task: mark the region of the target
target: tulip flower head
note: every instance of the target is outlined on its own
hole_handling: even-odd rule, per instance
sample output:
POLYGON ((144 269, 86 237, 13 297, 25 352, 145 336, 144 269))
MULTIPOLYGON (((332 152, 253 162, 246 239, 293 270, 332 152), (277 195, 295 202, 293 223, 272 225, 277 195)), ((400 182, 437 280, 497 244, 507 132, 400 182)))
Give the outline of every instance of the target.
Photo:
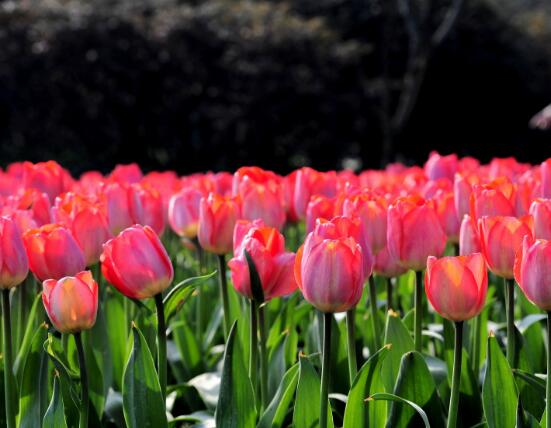
POLYGON ((285 243, 283 235, 275 228, 265 226, 260 219, 253 222, 241 220, 236 223, 234 234, 234 257, 227 263, 231 270, 231 278, 236 291, 250 299, 253 298, 250 281, 250 274, 245 254, 246 250, 250 255, 259 275, 264 295, 264 300, 269 300, 275 297, 287 295, 296 290, 297 286, 294 276, 294 267, 295 253, 285 251, 285 243))
POLYGON ((9 289, 15 287, 25 280, 28 274, 29 266, 28 260, 23 242, 18 228, 14 220, 6 217, 0 217, 0 289, 9 289))
POLYGON ((58 280, 50 279, 43 282, 43 289, 42 298, 45 309, 54 327, 61 333, 76 333, 81 331, 90 329, 94 326, 96 319, 98 304, 98 286, 90 271, 84 271, 77 274, 73 277, 70 276, 64 277, 58 280))
POLYGON ((522 246, 516 255, 514 269, 514 275, 515 279, 526 296, 533 304, 546 311, 551 311, 551 241, 539 239, 536 240, 527 234, 524 238, 522 246))
POLYGON ((199 220, 199 211, 200 201, 203 196, 202 192, 192 186, 184 188, 170 198, 168 213, 168 217, 169 223, 173 231, 180 236, 190 239, 194 239, 197 235, 199 220))
POLYGON ((168 255, 159 238, 150 226, 135 225, 126 229, 105 244, 100 260, 102 264, 102 272, 105 277, 116 289, 129 298, 138 299, 144 299, 152 297, 166 289, 172 281, 174 274, 172 264, 168 255))
POLYGON ((198 238, 199 242, 203 249, 219 255, 226 254, 232 251, 233 231, 236 223, 240 216, 240 201, 236 196, 235 198, 225 197, 211 192, 207 198, 202 198, 200 202, 198 238))
POLYGON ((470 214, 472 218, 477 220, 484 216, 515 216, 515 189, 511 181, 503 177, 501 177, 489 183, 482 185, 474 185, 470 201, 470 214))
POLYGON ((463 219, 460 229, 459 245, 459 249, 460 255, 469 255, 475 253, 481 252, 480 241, 478 235, 478 229, 476 223, 472 221, 471 217, 466 214, 463 219))
POLYGON ((531 204, 529 212, 532 216, 534 220, 534 228, 535 238, 549 240, 551 240, 551 199, 536 199, 531 204))
POLYGON ((468 256, 446 257, 438 259, 432 256, 427 259, 427 267, 425 275, 425 289, 428 299, 435 310, 445 318, 454 321, 462 321, 470 319, 478 315, 483 309, 486 298, 488 282, 487 273, 484 258, 479 252, 468 256))

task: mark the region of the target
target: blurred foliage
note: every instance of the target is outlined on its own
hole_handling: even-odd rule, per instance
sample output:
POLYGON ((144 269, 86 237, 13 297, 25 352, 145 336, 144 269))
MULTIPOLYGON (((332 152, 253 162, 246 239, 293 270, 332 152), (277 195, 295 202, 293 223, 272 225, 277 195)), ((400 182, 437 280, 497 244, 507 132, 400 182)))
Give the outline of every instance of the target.
MULTIPOLYGON (((380 1, 350 0, 239 1, 223 0, 94 0, 30 0, 0 2, 0 163, 23 159, 38 160, 55 157, 76 173, 90 168, 109 169, 117 162, 137 161, 147 169, 172 168, 182 172, 211 169, 230 169, 253 163, 283 172, 306 162, 322 169, 340 167, 344 157, 360 157, 364 167, 379 165, 381 129, 376 101, 381 72, 381 26, 392 25, 398 33, 390 48, 390 71, 398 76, 405 60, 405 40, 400 36, 403 24, 399 17, 383 21, 380 1)), ((528 119, 551 98, 551 64, 542 45, 497 14, 484 1, 472 0, 449 38, 433 57, 413 116, 397 141, 395 157, 409 160, 424 159, 429 149, 474 154, 481 158, 512 153, 535 161, 543 156, 541 141, 549 136, 527 129, 528 119), (532 145, 516 152, 515 145, 531 141, 532 145)))

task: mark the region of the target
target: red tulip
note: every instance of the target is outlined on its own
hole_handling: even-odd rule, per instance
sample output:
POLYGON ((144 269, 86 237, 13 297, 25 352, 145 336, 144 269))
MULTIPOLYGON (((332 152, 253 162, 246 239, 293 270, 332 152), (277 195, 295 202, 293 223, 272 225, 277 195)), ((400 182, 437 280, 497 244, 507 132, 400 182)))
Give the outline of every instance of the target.
POLYGON ((172 281, 174 274, 172 264, 168 255, 160 240, 150 226, 135 225, 124 230, 116 237, 108 241, 104 246, 104 250, 100 258, 102 265, 102 272, 106 279, 125 296, 135 299, 144 299, 152 297, 166 289, 172 281))
POLYGON ((532 216, 534 220, 534 228, 535 238, 549 240, 551 240, 551 199, 537 199, 533 201, 529 211, 532 216))
POLYGON ((377 253, 375 257, 374 266, 373 271, 378 275, 389 278, 396 277, 400 276, 408 271, 408 269, 401 265, 398 259, 392 257, 388 250, 386 246, 385 248, 377 253))
POLYGON ((261 220, 251 222, 242 220, 237 222, 234 232, 234 257, 228 262, 231 272, 232 281, 235 288, 239 293, 251 299, 253 298, 250 281, 250 276, 247 261, 244 253, 245 249, 250 255, 258 272, 265 300, 269 300, 276 297, 287 295, 293 292, 297 287, 294 277, 294 253, 285 251, 285 243, 283 235, 275 228, 265 226, 261 220))
POLYGON ((128 189, 128 206, 130 214, 134 224, 138 224, 150 226, 158 235, 162 235, 165 225, 163 206, 163 202, 160 193, 153 188, 146 185, 138 184, 132 184, 128 189))
POLYGON ((506 177, 502 177, 487 184, 481 185, 474 185, 470 200, 471 210, 470 214, 473 219, 477 220, 484 216, 515 216, 515 190, 513 185, 506 177))
POLYGON ((136 163, 126 164, 127 165, 120 164, 116 166, 109 176, 110 181, 126 185, 140 182, 143 177, 143 174, 139 166, 136 163))
POLYGON ((345 199, 343 205, 343 214, 346 216, 356 216, 360 219, 372 253, 376 254, 386 247, 387 223, 387 202, 384 198, 372 193, 365 192, 345 199))
POLYGON ((295 211, 300 218, 304 218, 306 214, 307 205, 313 195, 319 194, 329 197, 334 197, 336 194, 337 180, 336 171, 323 172, 319 172, 311 168, 305 167, 298 170, 296 177, 294 199, 293 203, 295 211))
POLYGON ((516 255, 514 269, 514 276, 521 289, 530 301, 541 309, 547 311, 551 311, 551 241, 539 239, 535 240, 527 234, 524 238, 522 246, 516 255))
POLYGON ((430 155, 428 160, 425 164, 424 168, 426 176, 431 180, 435 180, 441 178, 445 178, 451 181, 454 179, 454 175, 458 169, 458 160, 457 155, 453 154, 446 156, 441 156, 436 152, 432 152, 430 155))
POLYGON ((0 289, 9 289, 14 287, 24 281, 28 274, 29 267, 28 260, 20 232, 15 222, 9 218, 5 217, 0 217, 0 289))
POLYGON ((202 192, 193 187, 186 187, 181 190, 172 196, 169 203, 168 217, 169 223, 173 231, 180 236, 192 239, 197 236, 199 217, 199 209, 200 201, 203 196, 202 192))
POLYGON ((321 195, 316 195, 311 198, 307 208, 306 215, 306 232, 309 233, 314 230, 318 218, 330 219, 335 216, 335 199, 331 198, 321 195))
POLYGON ((23 181, 25 189, 33 189, 47 194, 52 203, 55 197, 68 190, 72 183, 72 179, 69 173, 54 161, 36 163, 24 162, 23 167, 23 181))
POLYGON ((388 209, 387 218, 387 237, 388 249, 391 256, 399 260, 404 267, 418 271, 424 268, 428 256, 439 256, 443 253, 446 243, 446 236, 440 225, 433 201, 427 201, 417 196, 398 198, 388 209))
MULTIPOLYGON (((351 237, 338 237, 334 239, 324 237, 324 234, 317 233, 318 227, 309 234, 297 253, 295 261, 295 277, 297 284, 305 298, 309 302, 319 310, 325 312, 341 312, 346 311, 356 306, 361 296, 365 279, 362 250, 359 244, 351 237)), ((328 231, 337 227, 333 226, 325 229, 328 231)))
POLYGON ((40 281, 44 281, 48 279, 59 279, 65 276, 72 276, 84 270, 85 266, 85 259, 82 251, 72 234, 70 230, 58 224, 49 224, 36 229, 31 229, 24 233, 23 238, 31 270, 40 281))
POLYGON ((291 173, 283 178, 283 186, 285 202, 285 205, 287 213, 287 221, 292 222, 297 222, 299 218, 294 206, 294 197, 296 182, 297 171, 296 170, 291 173))
POLYGON ((107 208, 107 216, 110 230, 113 235, 115 235, 134 224, 134 220, 130 214, 128 192, 127 188, 117 183, 111 183, 104 186, 101 190, 100 196, 105 203, 107 208))
POLYGON ((520 249, 525 235, 533 236, 533 220, 531 216, 525 216, 517 219, 516 217, 495 216, 493 217, 483 217, 478 223, 482 252, 484 255, 489 269, 497 275, 505 278, 512 279, 515 256, 516 252, 520 249))
POLYGON ((446 257, 438 259, 432 256, 427 259, 427 267, 425 275, 425 292, 433 308, 443 317, 453 321, 462 321, 470 319, 478 315, 482 310, 485 303, 488 283, 487 272, 483 256, 479 252, 468 256, 446 257))
POLYGON ((481 252, 480 241, 478 235, 478 229, 476 223, 473 222, 469 215, 465 215, 461 224, 460 230, 459 243, 459 251, 460 255, 468 255, 481 252))
POLYGON ((207 198, 202 198, 200 202, 198 238, 200 245, 206 250, 219 255, 229 253, 232 249, 233 232, 236 221, 240 218, 240 202, 238 198, 226 198, 212 192, 207 198))
POLYGON ((472 190, 472 186, 479 183, 479 177, 473 174, 469 175, 461 174, 459 173, 455 175, 454 184, 454 201, 458 219, 462 219, 466 214, 470 214, 470 201, 472 190))
POLYGON ((98 286, 96 282, 89 271, 84 271, 77 274, 73 277, 64 277, 58 280, 50 279, 43 282, 43 289, 42 298, 45 309, 54 327, 61 333, 74 333, 90 329, 94 326, 96 319, 98 304, 98 286))
POLYGON ((437 214, 441 225, 448 238, 448 240, 455 243, 458 242, 460 225, 454 203, 454 196, 452 192, 445 192, 439 191, 435 194, 434 198, 437 214))

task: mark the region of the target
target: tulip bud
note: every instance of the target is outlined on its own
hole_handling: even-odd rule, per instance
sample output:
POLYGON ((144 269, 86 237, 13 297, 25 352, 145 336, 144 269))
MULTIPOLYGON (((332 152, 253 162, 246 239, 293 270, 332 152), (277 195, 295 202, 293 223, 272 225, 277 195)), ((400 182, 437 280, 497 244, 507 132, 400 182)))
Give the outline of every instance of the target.
POLYGON ((89 271, 84 271, 77 274, 73 277, 64 277, 58 280, 50 279, 43 282, 43 289, 42 298, 45 309, 54 327, 61 333, 76 333, 81 331, 90 329, 94 326, 96 319, 98 304, 98 286, 96 282, 89 271))
POLYGON ((236 195, 240 195, 241 201, 241 214, 243 219, 252 221, 259 218, 263 220, 266 225, 270 227, 282 228, 285 222, 286 216, 284 205, 284 196, 279 181, 276 181, 275 174, 271 173, 271 175, 256 177, 259 181, 254 181, 250 176, 246 175, 238 182, 236 195))
POLYGON ((174 275, 172 263, 160 240, 150 226, 135 225, 124 230, 116 237, 110 240, 105 244, 100 260, 102 264, 102 272, 106 279, 125 296, 135 299, 144 299, 152 297, 160 293, 168 287, 172 281, 174 275))
POLYGON ((496 275, 509 279, 513 279, 513 271, 516 252, 520 249, 525 235, 533 236, 533 220, 531 216, 526 216, 519 218, 513 217, 495 216, 493 217, 483 217, 478 223, 481 246, 484 255, 489 269, 496 275))
POLYGON ((173 195, 170 199, 168 213, 168 217, 169 223, 174 232, 179 235, 189 239, 193 239, 197 236, 199 217, 199 209, 200 201, 203 196, 202 192, 193 187, 185 187, 179 192, 173 195))
POLYGON ((44 281, 48 279, 59 279, 66 276, 72 276, 84 270, 85 266, 85 260, 83 252, 74 238, 70 230, 58 224, 49 224, 37 229, 31 229, 24 233, 23 238, 31 270, 40 281, 44 281))
POLYGON ((23 167, 23 181, 25 189, 33 189, 47 194, 50 202, 54 201, 55 197, 68 190, 72 182, 71 175, 55 161, 49 161, 35 164, 28 162, 24 162, 23 167))
POLYGON ((104 186, 101 191, 100 196, 105 202, 107 209, 107 216, 110 230, 113 235, 115 235, 134 224, 134 221, 130 214, 128 192, 127 188, 117 183, 111 183, 104 186))
POLYGON ((481 185, 474 185, 470 203, 470 214, 473 219, 477 220, 484 216, 515 216, 515 190, 513 185, 506 177, 501 177, 487 184, 481 185))
POLYGON ((549 240, 551 240, 551 199, 537 199, 533 201, 529 211, 533 217, 534 221, 534 226, 535 238, 549 240))
POLYGON ((236 221, 240 218, 240 204, 238 198, 226 198, 212 192, 207 198, 202 198, 200 202, 198 238, 199 242, 203 249, 219 255, 229 253, 232 249, 233 232, 236 221))
POLYGON ((551 241, 539 239, 535 240, 527 234, 524 238, 523 243, 515 258, 514 273, 515 279, 526 296, 530 301, 544 311, 551 311, 551 241))
POLYGON ((113 170, 109 176, 110 181, 126 185, 140 182, 143 177, 143 174, 139 166, 135 162, 130 164, 118 164, 113 170))
POLYGON ((466 214, 470 214, 470 201, 472 190, 473 185, 478 183, 479 179, 477 175, 474 174, 468 175, 457 173, 459 174, 455 174, 454 185, 453 194, 454 192, 454 202, 458 218, 462 218, 466 214))
POLYGON ((335 171, 323 172, 319 172, 311 168, 305 167, 298 170, 296 177, 294 198, 293 203, 296 214, 301 218, 305 217, 308 203, 313 195, 317 194, 329 197, 333 197, 336 196, 337 178, 335 171))
POLYGON ((425 289, 428 299, 435 310, 443 317, 453 321, 462 321, 470 319, 478 315, 484 307, 487 291, 488 282, 486 266, 482 254, 476 253, 468 256, 446 257, 438 259, 432 256, 427 258, 427 267, 425 275, 425 289))
POLYGON ((25 280, 28 274, 28 260, 20 233, 14 221, 6 217, 0 217, 0 289, 9 289, 15 287, 25 280))
POLYGON ((426 176, 431 180, 435 180, 441 178, 445 178, 452 181, 456 172, 458 168, 458 160, 457 155, 453 154, 445 156, 441 156, 436 152, 432 152, 430 155, 428 160, 425 164, 424 168, 426 176))
POLYGON ((163 202, 160 193, 151 187, 139 184, 133 184, 128 189, 128 208, 133 224, 138 224, 150 226, 159 236, 163 234, 165 223, 163 207, 163 202))
POLYGON ((398 198, 388 209, 387 218, 387 237, 388 249, 391 256, 399 260, 403 267, 419 271, 425 268, 427 256, 439 256, 443 253, 446 243, 446 236, 440 225, 434 206, 434 202, 425 200, 417 196, 398 198))
POLYGON ((283 235, 275 228, 265 226, 261 220, 252 222, 242 220, 237 222, 234 232, 234 257, 228 262, 234 287, 239 293, 251 299, 253 298, 250 280, 250 274, 246 257, 244 252, 247 251, 250 255, 258 272, 264 295, 264 300, 269 300, 273 298, 290 294, 297 288, 294 276, 294 253, 285 251, 285 243, 283 235))
POLYGON ((436 212, 441 225, 450 242, 458 243, 460 225, 454 203, 454 196, 452 192, 446 192, 438 191, 434 197, 436 212))
POLYGON ((318 218, 330 219, 334 217, 335 213, 335 199, 331 198, 321 195, 314 195, 310 200, 307 207, 306 216, 306 232, 309 233, 314 230, 318 218))
POLYGON ((460 255, 469 255, 475 253, 481 252, 481 247, 476 224, 472 220, 469 215, 465 215, 461 224, 460 230, 459 245, 459 251, 460 255))
POLYGON ((543 162, 542 163, 540 168, 541 174, 541 197, 551 199, 551 158, 550 158, 543 162))
POLYGON ((376 274, 385 277, 389 278, 398 277, 407 272, 409 270, 400 264, 398 259, 392 257, 388 251, 387 247, 384 248, 377 253, 375 257, 374 268, 373 269, 376 274))

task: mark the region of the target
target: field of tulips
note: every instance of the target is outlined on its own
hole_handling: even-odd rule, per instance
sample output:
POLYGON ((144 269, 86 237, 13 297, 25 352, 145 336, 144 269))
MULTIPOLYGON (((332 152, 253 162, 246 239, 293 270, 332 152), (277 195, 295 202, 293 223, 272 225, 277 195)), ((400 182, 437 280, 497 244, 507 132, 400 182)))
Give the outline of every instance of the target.
POLYGON ((319 172, 305 166, 284 177, 257 167, 242 167, 233 174, 224 172, 181 176, 169 171, 144 174, 136 164, 118 166, 107 176, 91 170, 77 179, 55 162, 10 164, 0 175, 0 281, 2 325, 0 371, 0 427, 217 427, 221 428, 434 427, 551 427, 551 389, 546 377, 551 361, 548 351, 551 305, 551 158, 538 165, 523 164, 510 157, 481 164, 475 159, 432 153, 424 166, 389 165, 385 170, 319 172))

